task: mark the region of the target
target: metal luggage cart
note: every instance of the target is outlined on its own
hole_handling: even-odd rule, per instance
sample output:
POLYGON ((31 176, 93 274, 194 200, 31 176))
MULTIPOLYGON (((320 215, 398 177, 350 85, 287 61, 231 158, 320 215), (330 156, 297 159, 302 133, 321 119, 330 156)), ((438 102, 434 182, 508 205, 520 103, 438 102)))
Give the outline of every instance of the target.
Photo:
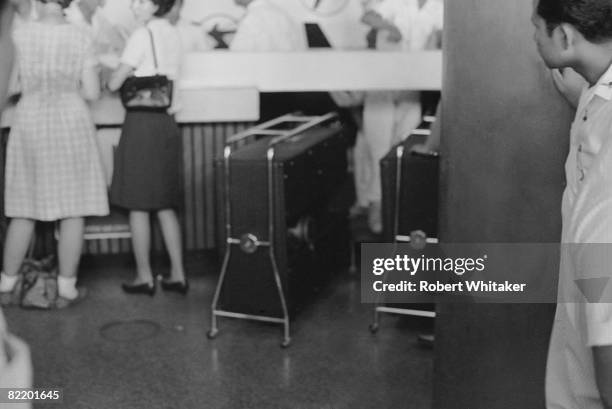
MULTIPOLYGON (((394 188, 394 196, 395 206, 393 214, 392 231, 393 242, 396 247, 400 243, 409 243, 417 241, 423 241, 427 244, 439 244, 438 238, 433 237, 429 237, 423 232, 418 230, 410 232, 410 235, 400 234, 400 198, 402 182, 402 161, 406 154, 406 147, 401 143, 395 147, 396 166, 395 168, 396 178, 394 188)), ((432 318, 436 316, 435 311, 430 311, 418 309, 392 307, 385 305, 383 298, 383 293, 379 293, 375 304, 373 322, 369 325, 369 329, 373 334, 377 333, 380 327, 380 314, 384 313, 432 318)), ((408 137, 412 136, 429 136, 432 132, 427 128, 417 128, 408 137)), ((423 119, 424 123, 429 124, 433 123, 437 119, 432 116, 425 116, 423 119)), ((387 273, 382 276, 383 283, 386 283, 387 277, 387 273)))
POLYGON ((275 226, 275 215, 277 211, 274 199, 277 192, 274 176, 274 163, 277 148, 282 144, 288 142, 304 132, 321 125, 339 120, 334 112, 323 116, 309 116, 287 115, 269 121, 235 135, 227 140, 223 154, 223 165, 225 176, 223 185, 226 247, 219 279, 217 285, 212 303, 211 326, 207 334, 208 339, 213 339, 218 335, 219 331, 217 319, 221 317, 251 320, 283 325, 283 339, 280 347, 287 348, 291 343, 289 309, 275 252, 275 243, 276 229, 283 229, 287 226, 275 226), (243 234, 238 238, 232 228, 232 215, 230 201, 230 159, 236 147, 247 144, 258 137, 271 137, 268 143, 266 152, 267 170, 267 197, 268 231, 267 238, 260 238, 252 234, 243 234), (219 299, 226 277, 232 253, 236 249, 245 253, 254 253, 260 248, 266 248, 271 265, 274 281, 282 309, 282 318, 271 316, 233 312, 219 309, 219 299), (271 129, 285 124, 297 124, 293 129, 271 129))

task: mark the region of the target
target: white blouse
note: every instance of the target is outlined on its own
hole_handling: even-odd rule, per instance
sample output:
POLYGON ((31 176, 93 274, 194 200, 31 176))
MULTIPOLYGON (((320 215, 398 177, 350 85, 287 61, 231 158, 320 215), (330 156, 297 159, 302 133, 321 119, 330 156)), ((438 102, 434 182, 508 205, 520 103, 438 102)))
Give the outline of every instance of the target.
POLYGON ((146 76, 151 76, 157 74, 165 75, 174 80, 179 77, 182 54, 182 49, 180 36, 178 30, 165 19, 154 19, 148 23, 146 27, 140 27, 132 34, 127 43, 121 58, 121 62, 135 69, 134 75, 139 77, 146 76), (152 31, 158 66, 157 71, 155 68, 151 39, 147 27, 152 31))

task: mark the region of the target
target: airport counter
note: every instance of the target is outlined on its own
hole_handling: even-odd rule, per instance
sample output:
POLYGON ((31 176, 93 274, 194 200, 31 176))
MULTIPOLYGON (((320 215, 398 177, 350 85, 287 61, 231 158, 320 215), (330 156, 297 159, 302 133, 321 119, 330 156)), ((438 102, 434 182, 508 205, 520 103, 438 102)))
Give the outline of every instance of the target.
MULTIPOLYGON (((294 53, 232 53, 225 51, 188 54, 184 61, 181 79, 178 84, 179 111, 175 117, 181 128, 182 148, 182 206, 179 210, 186 251, 211 249, 216 247, 215 229, 216 217, 214 180, 215 176, 214 159, 221 155, 227 138, 250 127, 259 120, 260 106, 260 92, 320 92, 354 90, 360 91, 413 89, 417 90, 440 90, 442 79, 442 55, 439 51, 412 53, 364 51, 332 51, 326 50, 294 53)), ((112 174, 113 150, 119 139, 124 111, 116 95, 106 94, 92 105, 92 113, 98 129, 98 138, 101 154, 109 182, 112 174)), ((129 238, 87 240, 86 253, 95 254, 122 253, 130 251, 129 238)), ((2 114, 3 152, 11 122, 12 107, 2 114)), ((161 234, 156 230, 153 240, 154 250, 164 249, 161 234)), ((53 235, 45 234, 43 247, 53 247, 53 235)))

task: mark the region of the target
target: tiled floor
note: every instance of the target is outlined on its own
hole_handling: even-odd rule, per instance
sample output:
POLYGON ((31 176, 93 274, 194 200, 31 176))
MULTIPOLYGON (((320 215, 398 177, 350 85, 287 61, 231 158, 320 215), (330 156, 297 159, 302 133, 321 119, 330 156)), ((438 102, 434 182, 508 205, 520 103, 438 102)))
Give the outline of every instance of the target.
POLYGON ((210 306, 218 269, 214 255, 191 256, 188 263, 191 290, 187 297, 159 292, 154 297, 125 295, 118 285, 130 277, 131 269, 126 263, 95 264, 81 272, 81 281, 90 291, 89 297, 80 304, 63 311, 30 311, 13 308, 5 311, 10 327, 30 344, 34 363, 36 387, 64 388, 64 402, 60 405, 36 405, 35 408, 90 408, 105 409, 172 408, 217 408, 372 409, 429 408, 431 403, 433 352, 417 347, 416 334, 430 324, 428 320, 384 315, 380 332, 375 336, 368 331, 373 306, 360 304, 359 275, 341 274, 295 318, 292 329, 293 343, 287 351, 279 348, 282 327, 239 320, 221 319, 219 337, 211 342, 205 337, 209 326, 210 306))

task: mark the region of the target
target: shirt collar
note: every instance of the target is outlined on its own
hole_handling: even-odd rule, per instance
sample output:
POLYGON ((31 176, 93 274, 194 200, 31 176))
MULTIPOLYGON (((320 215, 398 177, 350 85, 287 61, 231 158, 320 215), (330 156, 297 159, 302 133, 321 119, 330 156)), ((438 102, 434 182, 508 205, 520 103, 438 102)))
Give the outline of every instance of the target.
POLYGON ((592 88, 594 94, 608 101, 612 100, 612 64, 592 88))

